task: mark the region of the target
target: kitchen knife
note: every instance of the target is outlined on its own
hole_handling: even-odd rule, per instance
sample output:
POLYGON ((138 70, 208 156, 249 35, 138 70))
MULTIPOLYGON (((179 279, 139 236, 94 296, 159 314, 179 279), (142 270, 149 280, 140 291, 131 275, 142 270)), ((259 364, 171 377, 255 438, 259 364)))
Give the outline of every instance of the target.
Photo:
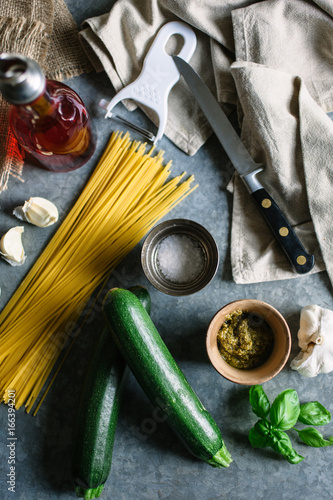
POLYGON ((200 77, 186 61, 177 56, 173 56, 174 61, 180 73, 181 73, 216 135, 256 204, 260 212, 297 273, 304 274, 310 271, 314 265, 314 256, 306 252, 303 246, 285 217, 275 202, 258 180, 256 175, 263 170, 264 166, 255 162, 252 158, 220 106, 206 85, 200 77))

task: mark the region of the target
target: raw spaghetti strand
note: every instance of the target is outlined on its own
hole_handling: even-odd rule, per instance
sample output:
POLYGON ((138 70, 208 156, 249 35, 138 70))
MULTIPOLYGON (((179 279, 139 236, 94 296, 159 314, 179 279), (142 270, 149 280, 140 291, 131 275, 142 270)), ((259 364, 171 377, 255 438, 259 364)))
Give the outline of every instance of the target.
MULTIPOLYGON (((0 315, 0 389, 4 402, 8 401, 8 388, 16 391, 16 409, 24 404, 29 413, 50 376, 49 388, 59 370, 55 365, 64 347, 73 345, 73 331, 82 311, 94 291, 158 220, 165 215, 198 186, 191 187, 193 176, 184 181, 184 174, 168 180, 170 173, 170 163, 164 165, 163 151, 155 154, 153 147, 146 154, 146 145, 132 140, 128 134, 113 133, 108 144, 95 169, 78 199, 48 245, 22 282, 0 315)), ((37 409, 43 400, 43 395, 37 409)))
MULTIPOLYGON (((75 343, 82 328, 86 322, 94 307, 96 302, 101 295, 101 293, 104 289, 110 277, 111 271, 106 277, 103 282, 97 295, 88 310, 80 324, 80 325, 63 355, 54 372, 51 379, 47 385, 33 413, 33 417, 36 415, 43 402, 55 380, 55 379, 62 367, 75 343)), ((47 377, 51 370, 51 366, 48 373, 44 375, 43 379, 39 381, 39 386, 37 389, 37 395, 41 392, 43 387, 47 380, 47 377)))

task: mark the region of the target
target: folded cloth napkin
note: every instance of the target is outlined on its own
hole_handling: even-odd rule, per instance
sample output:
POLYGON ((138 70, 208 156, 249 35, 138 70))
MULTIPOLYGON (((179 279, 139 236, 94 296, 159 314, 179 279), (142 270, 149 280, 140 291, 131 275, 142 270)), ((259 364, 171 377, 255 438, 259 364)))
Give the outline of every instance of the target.
MULTIPOLYGON (((81 40, 97 70, 105 69, 116 91, 134 80, 141 70, 143 60, 159 28, 168 21, 177 20, 185 21, 193 27, 198 39, 198 47, 190 63, 201 75, 223 106, 238 104, 242 139, 255 160, 265 164, 265 170, 258 177, 272 195, 285 214, 308 251, 315 254, 316 265, 312 272, 317 272, 326 268, 333 283, 333 252, 330 223, 333 217, 333 206, 328 202, 333 191, 333 180, 329 170, 329 160, 332 153, 333 124, 325 114, 333 109, 333 74, 332 69, 333 7, 329 0, 267 0, 259 2, 239 0, 224 2, 213 0, 208 5, 198 0, 184 0, 180 3, 169 0, 118 0, 109 13, 86 21, 80 34, 81 40)), ((240 179, 235 175, 233 185, 234 197, 232 219, 231 248, 233 278, 239 284, 297 277, 258 213, 240 179)), ((168 121, 165 134, 188 154, 194 154, 210 134, 211 130, 182 79, 170 93, 168 121)))
MULTIPOLYGON (((77 76, 84 71, 88 71, 92 69, 88 59, 78 40, 78 29, 66 5, 64 0, 13 0, 9 2, 2 0, 0 18, 0 53, 4 52, 19 53, 36 60, 42 67, 48 78, 60 80, 77 76)), ((0 138, 0 193, 6 189, 10 175, 21 179, 23 163, 22 153, 19 149, 17 143, 9 129, 8 116, 9 105, 0 95, 0 120, 3 128, 0 138)))
MULTIPOLYGON (((329 181, 331 164, 329 160, 332 153, 333 123, 311 97, 302 79, 296 76, 250 62, 236 62, 231 66, 244 116, 242 123, 242 139, 251 155, 257 162, 265 164, 265 171, 257 175, 283 212, 288 215, 288 219, 305 248, 315 255, 316 264, 311 272, 317 272, 324 269, 322 254, 333 279, 332 254, 327 247, 327 238, 331 230, 331 225, 327 219, 329 202, 333 189, 333 178, 329 181)), ((231 257, 234 280, 239 283, 292 278, 298 276, 291 268, 287 260, 251 200, 243 183, 238 176, 234 180, 233 189, 234 195, 231 236, 231 257)))

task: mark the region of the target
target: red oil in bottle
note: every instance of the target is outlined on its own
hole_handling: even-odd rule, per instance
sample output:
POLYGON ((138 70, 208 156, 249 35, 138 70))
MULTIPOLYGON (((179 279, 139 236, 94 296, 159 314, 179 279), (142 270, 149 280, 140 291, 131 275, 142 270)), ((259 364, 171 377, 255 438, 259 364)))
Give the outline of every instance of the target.
POLYGON ((95 139, 90 119, 86 109, 82 101, 76 93, 66 85, 53 81, 47 81, 45 92, 35 101, 28 105, 11 107, 9 118, 11 127, 14 135, 20 144, 41 164, 50 170, 61 172, 71 171, 85 164, 94 152, 95 146, 95 139))
POLYGON ((90 117, 84 104, 76 92, 63 83, 51 80, 46 80, 37 63, 22 56, 9 55, 2 62, 0 66, 0 81, 5 82, 1 90, 12 105, 9 114, 9 119, 12 131, 19 144, 41 165, 50 170, 58 172, 67 172, 79 168, 89 160, 95 150, 96 140, 90 117))

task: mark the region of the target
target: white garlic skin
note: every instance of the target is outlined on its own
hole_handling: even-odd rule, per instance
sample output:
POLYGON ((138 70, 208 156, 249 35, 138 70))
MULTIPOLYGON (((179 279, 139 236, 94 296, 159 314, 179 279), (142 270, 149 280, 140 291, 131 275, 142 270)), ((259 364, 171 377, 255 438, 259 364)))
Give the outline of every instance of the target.
POLYGON ((301 350, 299 354, 292 360, 290 365, 292 369, 297 371, 302 375, 308 377, 314 377, 321 373, 330 373, 333 369, 333 311, 322 308, 316 305, 310 305, 305 307, 301 310, 300 325, 298 333, 298 343, 301 350))
POLYGON ((39 227, 47 227, 53 224, 58 221, 58 210, 56 206, 50 201, 44 198, 40 197, 31 197, 26 201, 22 207, 16 207, 13 212, 14 215, 20 219, 28 222, 39 227))
POLYGON ((24 264, 26 257, 22 242, 22 233, 24 232, 24 228, 21 226, 17 226, 12 228, 3 235, 0 241, 0 254, 3 259, 13 266, 18 266, 24 264))

